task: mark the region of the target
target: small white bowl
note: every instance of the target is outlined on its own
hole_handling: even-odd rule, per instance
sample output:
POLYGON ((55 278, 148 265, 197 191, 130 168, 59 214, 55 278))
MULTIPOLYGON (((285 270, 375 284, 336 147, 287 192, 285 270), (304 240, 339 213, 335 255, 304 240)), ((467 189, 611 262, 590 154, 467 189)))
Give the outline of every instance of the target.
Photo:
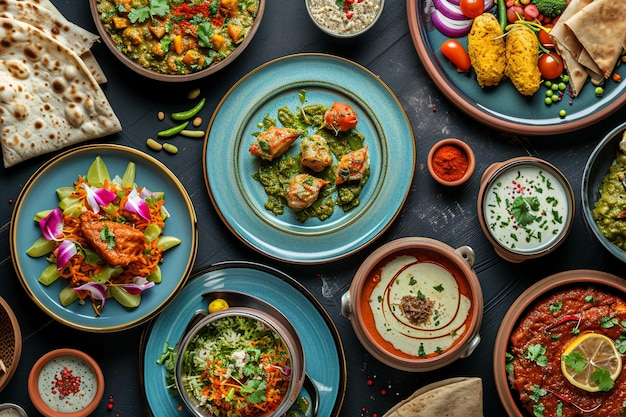
POLYGON ((10 403, 2 403, 4 404, 0 404, 0 415, 6 415, 2 413, 5 413, 9 416, 27 417, 27 414, 23 408, 16 404, 10 403))
MULTIPOLYGON (((307 11, 312 20, 320 30, 329 35, 339 38, 351 38, 362 34, 371 28, 377 21, 382 13, 384 6, 384 0, 356 0, 350 5, 348 10, 344 9, 337 5, 335 0, 305 0, 307 11)), ((346 0, 345 4, 349 4, 346 0)))

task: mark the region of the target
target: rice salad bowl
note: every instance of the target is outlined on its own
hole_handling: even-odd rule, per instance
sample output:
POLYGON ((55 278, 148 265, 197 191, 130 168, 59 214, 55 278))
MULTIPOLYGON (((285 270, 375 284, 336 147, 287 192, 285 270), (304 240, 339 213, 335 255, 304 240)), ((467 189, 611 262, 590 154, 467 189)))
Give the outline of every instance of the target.
POLYGON ((340 38, 348 38, 357 36, 365 32, 374 25, 382 13, 384 4, 384 0, 359 0, 347 1, 325 0, 305 0, 308 13, 310 17, 320 30, 329 35, 340 38))
POLYGON ((209 314, 203 318, 184 334, 179 344, 175 373, 177 389, 190 412, 199 417, 245 416, 250 417, 283 416, 297 399, 304 384, 304 353, 296 332, 282 316, 283 321, 261 311, 245 307, 237 307, 209 314))

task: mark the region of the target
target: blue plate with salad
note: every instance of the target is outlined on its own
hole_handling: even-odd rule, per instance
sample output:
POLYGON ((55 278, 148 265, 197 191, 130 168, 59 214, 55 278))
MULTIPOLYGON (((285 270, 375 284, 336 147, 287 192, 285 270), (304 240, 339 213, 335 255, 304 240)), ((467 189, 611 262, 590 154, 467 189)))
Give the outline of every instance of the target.
MULTIPOLYGON (((261 66, 249 73, 230 89, 213 112, 204 146, 203 165, 206 185, 213 203, 222 220, 240 240, 261 253, 275 259, 298 264, 325 263, 343 258, 363 248, 383 233, 397 216, 405 201, 411 185, 415 168, 415 140, 410 122, 398 98, 378 77, 365 68, 346 59, 324 54, 298 54, 277 59, 261 66), (352 107, 358 118, 357 128, 337 134, 361 135, 359 146, 367 147, 370 175, 358 194, 359 204, 347 210, 334 203, 327 204, 335 209, 327 218, 310 217, 302 221, 298 211, 285 206, 282 214, 271 211, 265 205, 269 200, 262 184, 253 177, 260 172, 261 158, 251 155, 250 148, 263 126, 270 118, 281 128, 284 124, 279 115, 287 108, 296 119, 308 109, 330 108, 336 101, 352 107)), ((314 123, 307 127, 308 131, 277 160, 280 165, 286 156, 297 159, 303 140, 325 129, 314 123)), ((337 202, 338 188, 331 174, 328 196, 320 197, 316 203, 332 199, 337 202)), ((324 169, 332 174, 339 158, 333 157, 333 165, 324 169)))
MULTIPOLYGON (((547 88, 542 85, 532 96, 524 96, 517 91, 510 79, 504 78, 497 86, 481 88, 478 84, 473 67, 468 72, 459 72, 457 68, 441 51, 441 46, 450 39, 456 39, 466 51, 467 41, 466 29, 472 20, 458 15, 461 8, 461 0, 407 0, 407 13, 410 31, 417 52, 429 75, 443 94, 468 115, 485 124, 508 132, 529 135, 547 135, 567 133, 587 126, 599 121, 620 109, 626 102, 626 83, 618 81, 626 76, 626 65, 619 65, 624 54, 617 58, 614 70, 616 81, 610 76, 602 86, 601 94, 597 94, 596 87, 588 80, 575 98, 571 99, 566 89, 562 100, 549 105, 545 103, 547 88)), ((498 4, 506 0, 484 0, 485 13, 491 13, 498 18, 498 4)), ((482 3, 475 0, 463 1, 464 5, 482 3)), ((555 83, 562 80, 558 77, 555 83)))
MULTIPOLYGON (((157 361, 179 341, 187 325, 198 310, 206 311, 212 299, 209 294, 230 291, 243 293, 269 303, 283 314, 297 331, 304 350, 306 375, 316 388, 318 404, 317 417, 337 417, 344 400, 347 383, 346 358, 338 331, 325 309, 306 288, 289 276, 273 268, 261 264, 243 261, 229 261, 203 268, 197 271, 173 302, 156 318, 150 324, 143 333, 141 347, 140 376, 147 413, 152 417, 191 416, 188 412, 179 408, 182 403, 177 393, 168 384, 166 367, 157 361)), ((305 384, 302 394, 304 398, 312 399, 305 384)), ((298 416, 311 415, 312 407, 307 414, 294 409, 298 416)))
POLYGON ((196 257, 198 240, 196 215, 190 198, 180 181, 162 163, 142 152, 126 146, 97 144, 78 147, 64 152, 50 160, 35 172, 24 186, 16 201, 11 221, 10 240, 11 259, 22 286, 36 305, 53 318, 67 326, 86 331, 101 332, 119 331, 141 324, 160 312, 181 290, 189 275, 196 257), (137 244, 131 258, 124 258, 124 244, 117 237, 131 236, 137 244), (153 255, 147 256, 144 245, 154 244, 153 255), (108 258, 115 253, 120 259, 108 258), (125 277, 129 278, 127 282, 118 281, 125 277), (101 250, 96 249, 100 241, 101 250))

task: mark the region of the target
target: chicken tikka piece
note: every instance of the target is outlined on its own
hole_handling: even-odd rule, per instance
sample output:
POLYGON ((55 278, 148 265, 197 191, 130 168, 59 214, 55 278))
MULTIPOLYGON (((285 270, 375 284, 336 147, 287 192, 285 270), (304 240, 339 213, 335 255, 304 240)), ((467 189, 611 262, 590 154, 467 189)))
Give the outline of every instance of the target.
POLYGON ((497 85, 505 75, 506 63, 506 55, 504 34, 495 16, 490 13, 484 13, 475 18, 468 36, 468 52, 472 65, 477 77, 477 82, 482 87, 497 85))
POLYGON ((507 33, 506 46, 506 66, 505 75, 510 78, 516 89, 522 94, 527 96, 531 96, 538 91, 541 85, 541 73, 538 68, 539 44, 537 37, 532 30, 524 26, 519 25, 514 27, 507 33))

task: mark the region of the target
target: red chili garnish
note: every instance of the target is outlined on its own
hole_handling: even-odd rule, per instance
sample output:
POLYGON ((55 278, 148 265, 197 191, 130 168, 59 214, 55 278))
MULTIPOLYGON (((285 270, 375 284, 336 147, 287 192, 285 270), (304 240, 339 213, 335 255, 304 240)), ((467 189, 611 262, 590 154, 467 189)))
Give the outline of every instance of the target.
POLYGON ((566 322, 572 321, 576 321, 578 322, 575 328, 578 328, 582 319, 581 316, 574 314, 569 314, 571 315, 566 315, 562 317, 554 323, 548 326, 546 330, 549 330, 566 322))
POLYGON ((579 410, 584 413, 589 413, 594 411, 600 408, 602 404, 599 404, 596 406, 590 409, 585 409, 575 403, 570 399, 562 395, 552 391, 548 390, 545 390, 555 396, 561 400, 571 405, 572 405, 579 410))
POLYGON ((60 374, 55 375, 52 384, 52 388, 51 393, 56 395, 58 393, 60 399, 63 399, 72 394, 80 394, 81 376, 73 376, 73 371, 65 367, 60 374))

